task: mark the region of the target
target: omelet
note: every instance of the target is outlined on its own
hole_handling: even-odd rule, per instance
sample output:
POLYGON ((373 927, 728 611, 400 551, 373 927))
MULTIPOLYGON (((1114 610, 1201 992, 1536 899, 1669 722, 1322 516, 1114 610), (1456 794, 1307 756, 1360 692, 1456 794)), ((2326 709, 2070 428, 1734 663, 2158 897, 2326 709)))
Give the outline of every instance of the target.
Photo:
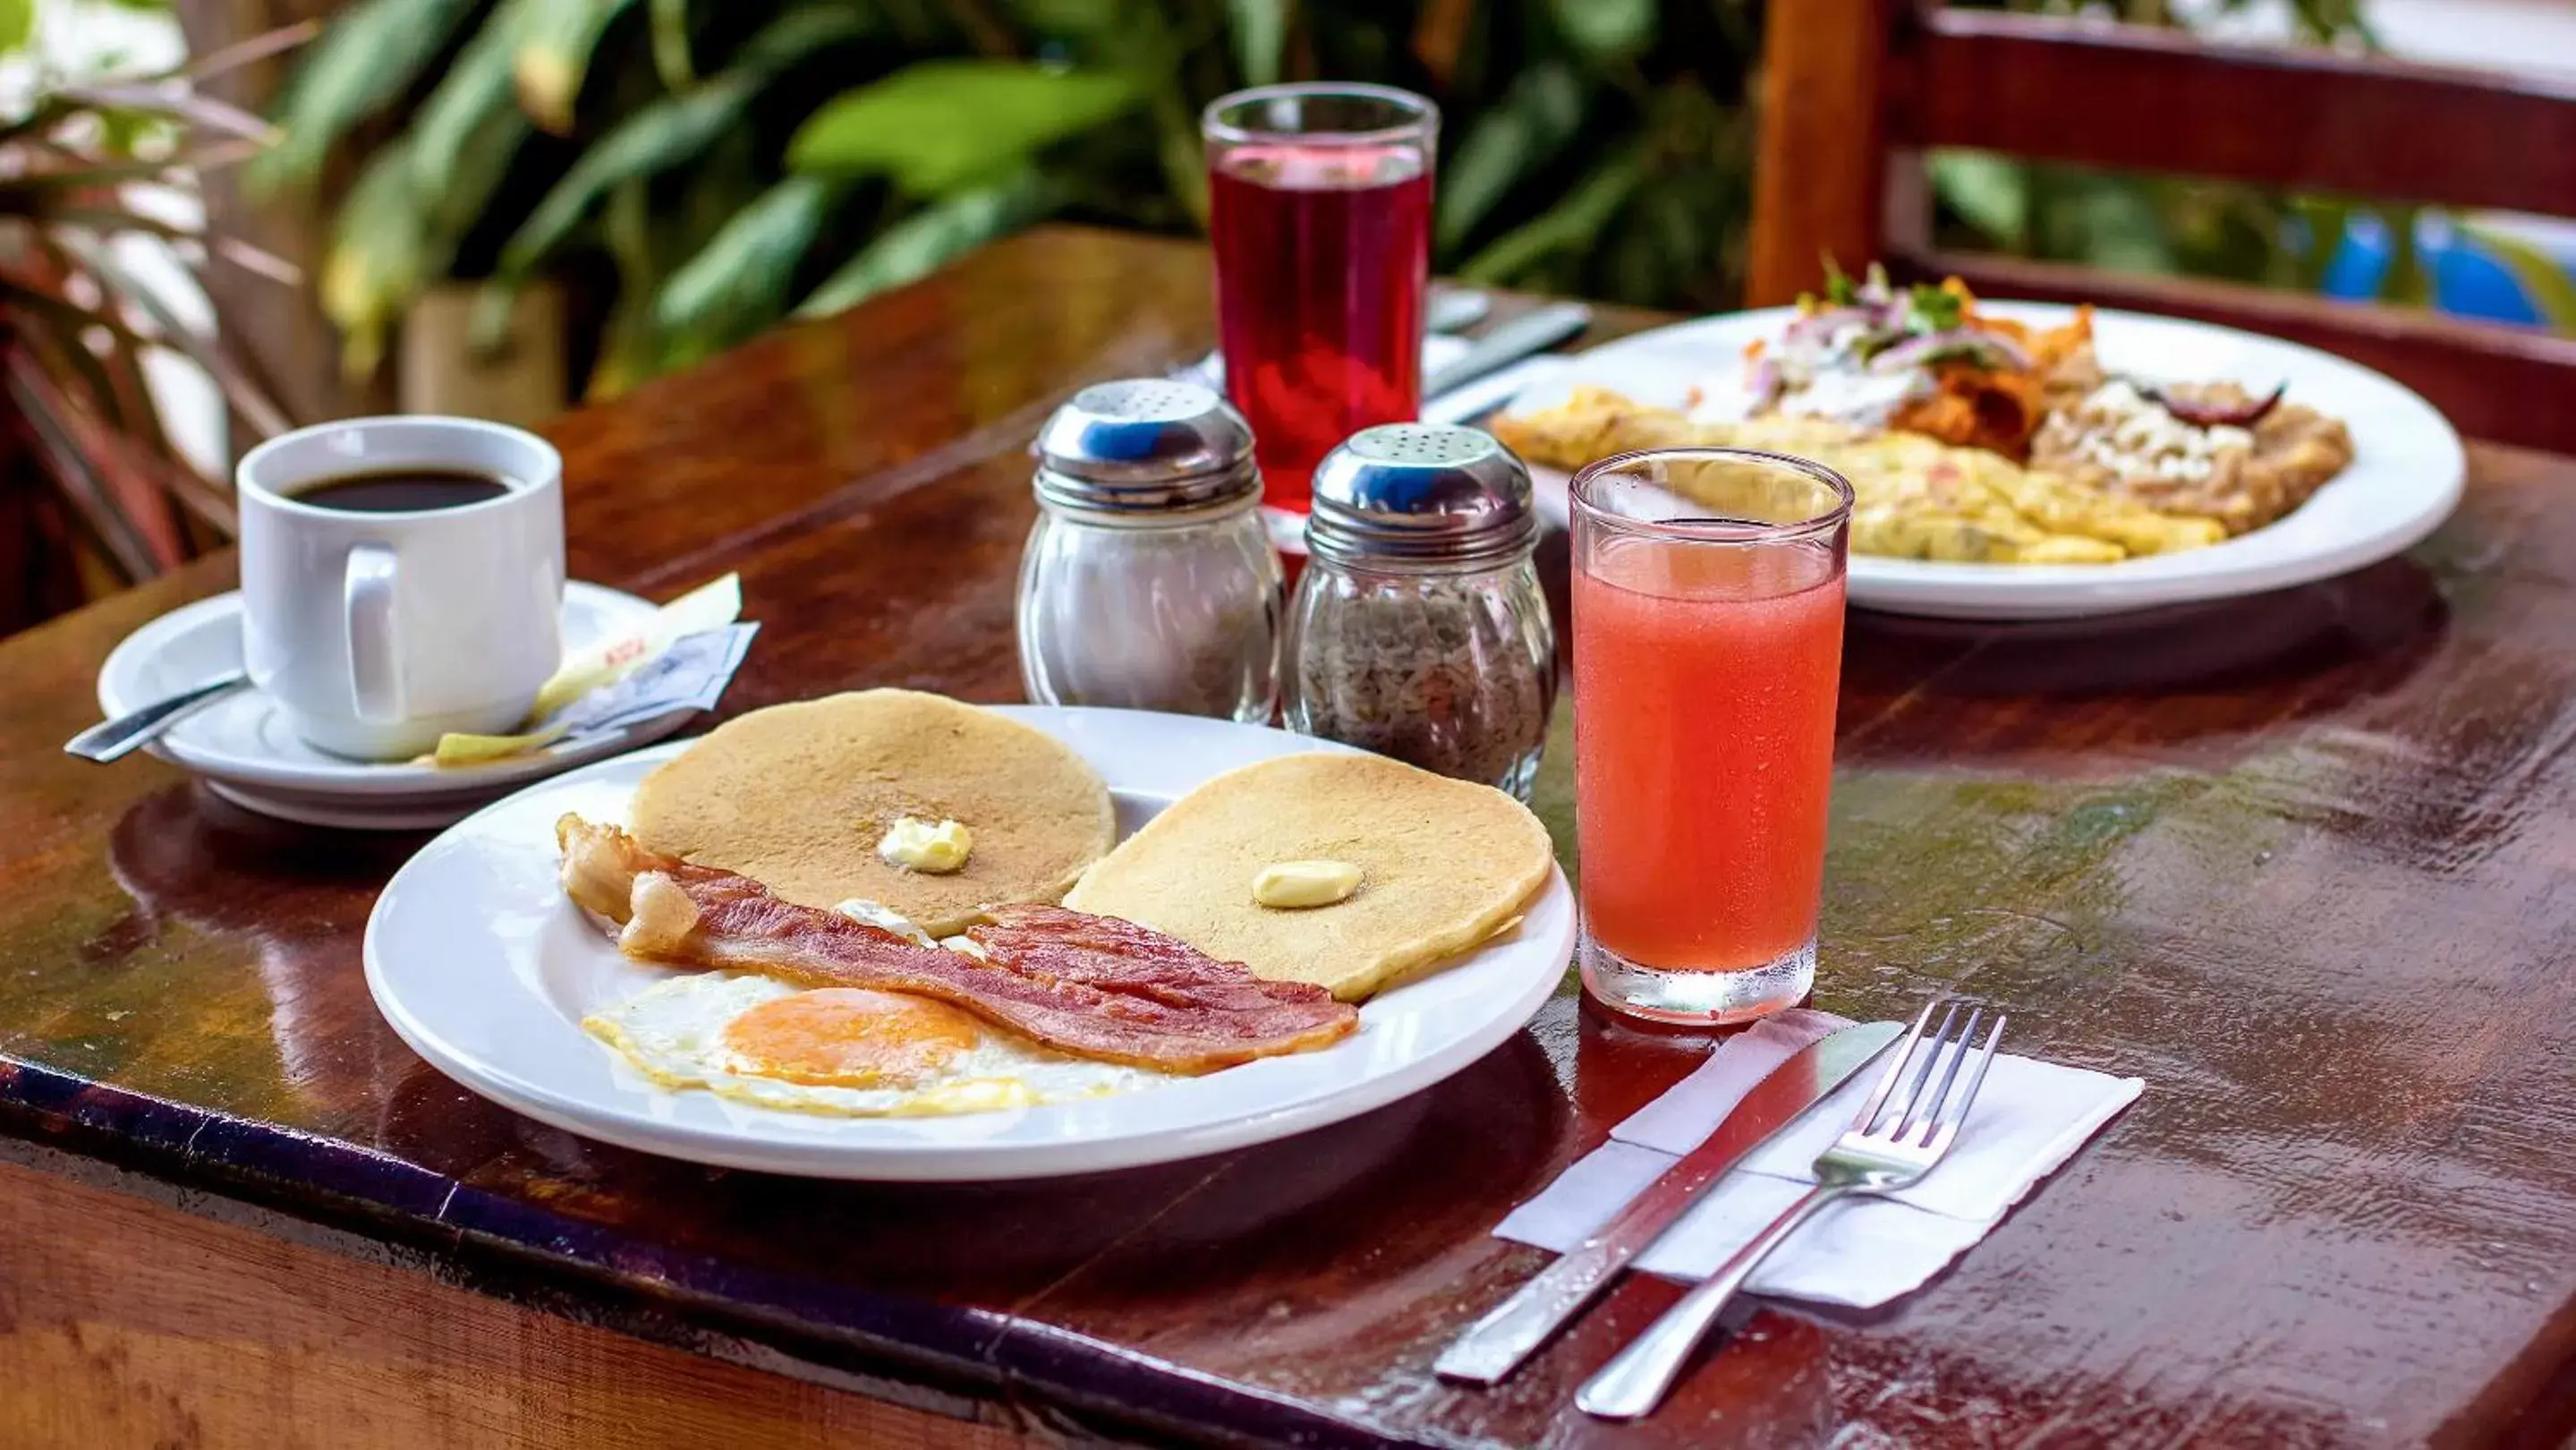
MULTIPOLYGON (((2160 513, 2125 497, 2086 487, 2064 474, 2028 470, 1988 450, 1950 446, 1918 434, 1894 431, 1870 432, 1830 419, 1776 414, 1738 421, 1695 421, 1680 411, 1641 405, 1609 390, 1581 386, 1557 409, 1495 419, 1495 434, 1529 460, 1571 470, 1620 450, 1693 444, 1749 448, 1811 459, 1845 476, 1855 491, 1851 546, 1856 553, 1905 559, 2004 564, 2098 564, 2213 545, 2227 533, 2214 519, 2160 513)), ((1686 474, 1673 485, 1688 493, 1686 474)))

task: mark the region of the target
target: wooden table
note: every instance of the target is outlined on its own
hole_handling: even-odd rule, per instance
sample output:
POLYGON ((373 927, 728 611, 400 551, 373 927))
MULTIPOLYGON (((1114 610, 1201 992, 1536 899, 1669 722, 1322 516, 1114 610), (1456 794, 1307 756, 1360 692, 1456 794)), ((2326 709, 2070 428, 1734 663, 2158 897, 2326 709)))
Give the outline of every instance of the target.
MULTIPOLYGON (((1436 1347, 1545 1262, 1486 1230, 1710 1045, 1601 1022, 1561 993, 1526 1034, 1440 1088, 1338 1129, 1190 1164, 1048 1184, 937 1189, 817 1184, 659 1161, 545 1129, 465 1094, 414 1058, 376 1017, 360 979, 359 934, 377 885, 419 841, 274 826, 220 805, 156 762, 97 769, 60 756, 113 642, 162 609, 230 585, 223 559, 0 645, 0 1444, 444 1443, 647 1444, 996 1444, 1018 1433, 1302 1445, 2554 1445, 2576 1418, 2576 460, 2478 448, 2463 514, 2414 557, 2289 595, 2101 627, 1982 628, 1856 617, 1845 684, 1820 1006, 1889 1015, 1944 987, 2005 1004, 2021 1050, 2148 1079, 2147 1096, 1944 1278, 1874 1316, 1764 1312, 1648 1424, 1612 1430, 1570 1411, 1572 1386, 1672 1298, 1669 1285, 1637 1280, 1501 1392, 1450 1389, 1427 1371, 1436 1347)), ((989 250, 924 284, 561 421, 576 575, 662 596, 733 568, 765 630, 729 709, 877 683, 1013 699, 1012 574, 1030 510, 1023 445, 1048 407, 1082 382, 1163 371, 1208 343, 1207 261, 1195 247, 1056 229, 989 250)), ((1545 786, 1562 827, 1567 745, 1561 727, 1545 786)))

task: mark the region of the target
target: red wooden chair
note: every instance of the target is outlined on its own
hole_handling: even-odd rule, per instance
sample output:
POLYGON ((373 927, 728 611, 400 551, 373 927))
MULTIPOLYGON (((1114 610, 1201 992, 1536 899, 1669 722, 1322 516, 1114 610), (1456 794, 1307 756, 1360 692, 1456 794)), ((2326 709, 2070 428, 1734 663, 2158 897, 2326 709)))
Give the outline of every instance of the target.
POLYGON ((1923 147, 1956 146, 2061 162, 2210 177, 2360 196, 2576 216, 2576 85, 2306 50, 2221 46, 2154 29, 1919 5, 1907 0, 1776 0, 1769 8, 1748 301, 1776 305, 1817 284, 1821 257, 1884 259, 1900 275, 1959 275, 1983 295, 2075 301, 2196 317, 2315 345, 2390 374, 2422 392, 2468 435, 2576 454, 2576 340, 2530 329, 2463 322, 2420 311, 2194 281, 2133 277, 2016 259, 1935 252, 1929 244, 1931 206, 1919 159, 1923 147))

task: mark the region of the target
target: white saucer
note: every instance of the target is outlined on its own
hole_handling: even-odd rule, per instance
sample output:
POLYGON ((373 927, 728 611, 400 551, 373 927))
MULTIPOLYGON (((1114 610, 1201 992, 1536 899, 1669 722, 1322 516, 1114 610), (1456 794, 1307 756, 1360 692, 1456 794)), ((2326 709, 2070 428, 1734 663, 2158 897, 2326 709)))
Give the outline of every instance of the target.
MULTIPOLYGON (((553 822, 568 811, 602 822, 624 822, 638 781, 683 747, 675 741, 533 785, 454 826, 414 855, 378 897, 363 940, 366 978, 379 1011, 412 1048, 459 1084, 516 1111, 584 1136, 694 1162, 831 1178, 948 1181, 1046 1177, 1176 1160, 1303 1133, 1406 1098, 1465 1068, 1512 1037, 1561 985, 1575 941, 1576 901, 1557 870, 1512 933, 1378 995, 1360 1008, 1360 1031, 1330 1046, 1105 1097, 1010 1110, 939 1117, 840 1118, 785 1111, 653 1086, 579 1026, 583 1016, 672 976, 670 970, 627 959, 562 893, 553 822)), ((1123 837, 1208 777, 1264 758, 1347 747, 1235 722, 1110 709, 991 707, 1072 745, 1110 785, 1123 837)), ((1313 1153, 1329 1159, 1341 1140, 1317 1140, 1313 1153)))
MULTIPOLYGON (((420 829, 448 824, 528 782, 662 738, 687 721, 688 710, 517 757, 466 767, 356 761, 325 753, 296 736, 271 700, 247 689, 225 697, 184 718, 146 749, 206 779, 210 792, 248 810, 300 823, 354 829, 420 829)), ((228 593, 192 603, 152 621, 122 641, 103 665, 96 690, 103 712, 111 717, 242 668, 239 594, 228 593)), ((567 651, 632 628, 656 608, 638 596, 574 581, 565 587, 563 633, 567 651)))

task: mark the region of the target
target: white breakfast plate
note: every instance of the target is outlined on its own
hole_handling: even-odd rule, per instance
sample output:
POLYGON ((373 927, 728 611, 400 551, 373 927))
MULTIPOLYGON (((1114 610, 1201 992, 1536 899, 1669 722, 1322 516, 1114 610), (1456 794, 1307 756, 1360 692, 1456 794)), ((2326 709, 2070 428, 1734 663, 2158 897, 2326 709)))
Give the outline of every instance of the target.
MULTIPOLYGON (((2465 460, 2459 436, 2428 401, 2382 374, 2315 349, 2242 331, 2164 317, 2096 309, 2095 326, 2099 359, 2108 370, 2158 380, 2235 380, 2258 394, 2286 381, 2289 398, 2347 422, 2355 444, 2355 462, 2290 516, 2210 548, 2098 566, 1964 564, 1851 556, 1850 603, 1895 613, 1973 619, 2071 618, 2251 594, 2331 578, 2402 552, 2432 532, 2457 506, 2465 480, 2465 460)), ((1794 312, 1778 308, 1701 319, 1637 334, 1578 356, 1513 398, 1504 411, 1522 413, 1561 403, 1579 383, 1611 388, 1647 404, 1682 407, 1695 384, 1713 398, 1741 396, 1742 349, 1751 341, 1776 336, 1794 312)), ((1981 310, 2047 327, 2068 320, 2073 310, 2053 305, 1979 302, 1981 310)), ((1567 475, 1536 469, 1541 508, 1565 519, 1567 475)))
MULTIPOLYGON (((456 824, 408 861, 379 896, 364 937, 365 976, 380 1012, 413 1049, 461 1085, 521 1113, 575 1133, 672 1158, 809 1176, 879 1180, 954 1181, 1056 1176, 1176 1160, 1289 1136, 1390 1104, 1467 1067, 1516 1033, 1561 983, 1575 941, 1575 901, 1558 872, 1512 934, 1366 1003, 1358 1032, 1335 1045, 1113 1096, 1025 1109, 945 1117, 843 1118, 758 1108, 705 1093, 656 1088, 578 1026, 584 1015, 674 974, 626 959, 559 890, 553 824, 565 811, 622 823, 637 782, 685 746, 674 742, 602 762, 532 786, 456 824)), ((1259 759, 1338 746, 1259 726, 1133 711, 1040 707, 996 707, 1071 744, 1102 774, 1116 798, 1122 837, 1207 777, 1259 759)))
MULTIPOLYGON (((447 824, 521 784, 658 739, 683 725, 691 713, 684 710, 519 757, 463 768, 353 761, 321 751, 297 737, 273 703, 255 690, 242 690, 187 715, 146 749, 206 779, 213 793, 249 810, 307 824, 360 829, 414 829, 447 824)), ((239 594, 225 593, 181 607, 141 627, 117 646, 102 667, 96 690, 103 713, 111 717, 242 668, 239 594)), ((624 592, 577 581, 566 584, 562 633, 568 651, 631 628, 650 616, 656 606, 624 592)))

